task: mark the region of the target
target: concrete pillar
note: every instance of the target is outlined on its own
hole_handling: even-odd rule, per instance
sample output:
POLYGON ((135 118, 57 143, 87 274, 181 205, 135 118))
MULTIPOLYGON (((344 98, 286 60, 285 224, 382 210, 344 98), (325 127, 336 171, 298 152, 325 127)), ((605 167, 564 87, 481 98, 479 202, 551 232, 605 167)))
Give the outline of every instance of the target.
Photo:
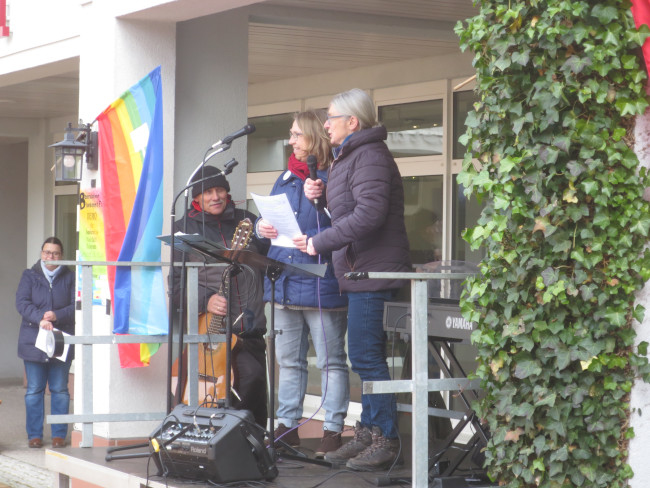
MULTIPOLYGON (((248 10, 244 8, 179 23, 177 31, 177 91, 175 171, 174 187, 177 191, 186 184, 190 175, 202 160, 207 149, 215 142, 245 125, 247 120, 248 58, 248 10)), ((231 149, 211 159, 208 164, 222 168, 225 162, 234 157, 240 163, 228 177, 234 201, 246 199, 246 137, 233 141, 231 149)), ((178 202, 177 215, 182 215, 182 202, 178 202)))
MULTIPOLYGON (((79 91, 79 113, 84 122, 91 122, 112 102, 157 66, 161 66, 163 91, 164 149, 165 166, 164 183, 167 188, 171 185, 173 168, 176 53, 175 24, 171 22, 152 22, 120 20, 115 17, 113 2, 90 2, 84 5, 82 22, 79 91)), ((93 353, 93 413, 164 412, 166 405, 166 377, 167 351, 164 345, 152 359, 150 367, 123 370, 120 366, 117 347, 108 346, 94 346, 93 353)), ((160 422, 130 422, 126 423, 99 423, 94 425, 94 435, 112 439, 148 436, 160 422)), ((112 330, 112 316, 106 313, 106 305, 95 305, 93 311, 93 335, 109 335, 112 330)), ((83 376, 88 373, 80 368, 75 368, 75 413, 81 413, 83 376)), ((79 347, 76 363, 81 365, 82 353, 79 347)), ((168 209, 169 195, 165 195, 163 206, 168 209)), ((82 330, 79 322, 76 330, 82 330)))
MULTIPOLYGON (((636 436, 629 443, 629 457, 628 461, 634 472, 634 476, 630 483, 630 488, 645 488, 650 478, 650 465, 647 461, 648 442, 650 441, 650 385, 640 379, 635 382, 632 390, 630 404, 632 411, 630 420, 636 436)), ((650 111, 646 111, 645 115, 637 117, 635 129, 635 151, 643 167, 650 168, 650 111)), ((635 303, 643 305, 646 309, 645 317, 641 324, 636 323, 637 343, 644 341, 650 342, 650 286, 648 282, 637 295, 635 303)), ((650 199, 650 188, 646 188, 645 200, 650 199)))

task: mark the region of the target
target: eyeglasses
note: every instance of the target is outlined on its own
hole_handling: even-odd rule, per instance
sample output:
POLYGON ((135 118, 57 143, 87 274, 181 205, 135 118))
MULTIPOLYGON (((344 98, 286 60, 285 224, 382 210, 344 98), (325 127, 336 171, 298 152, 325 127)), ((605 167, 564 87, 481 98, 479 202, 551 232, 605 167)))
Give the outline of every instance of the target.
POLYGON ((297 138, 296 139, 304 135, 300 132, 295 132, 289 131, 289 139, 293 138, 297 138))
POLYGON ((331 122, 334 118, 335 119, 343 117, 350 117, 350 115, 328 115, 327 117, 327 121, 331 122))
POLYGON ((50 251, 42 250, 42 254, 45 256, 49 256, 57 258, 61 256, 61 252, 57 251, 50 251))

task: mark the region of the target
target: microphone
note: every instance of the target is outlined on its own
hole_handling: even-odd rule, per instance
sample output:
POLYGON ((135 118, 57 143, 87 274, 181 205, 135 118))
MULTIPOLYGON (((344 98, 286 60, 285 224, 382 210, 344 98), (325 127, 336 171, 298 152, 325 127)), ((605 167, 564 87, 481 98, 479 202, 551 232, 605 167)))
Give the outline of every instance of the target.
MULTIPOLYGON (((310 179, 314 180, 314 181, 318 179, 317 172, 317 158, 313 155, 308 155, 306 163, 308 167, 310 175, 310 179)), ((314 205, 317 209, 319 203, 318 198, 312 200, 314 205)))
POLYGON ((253 124, 248 124, 239 130, 233 133, 218 141, 211 146, 211 149, 214 149, 221 145, 227 145, 232 143, 232 141, 240 137, 253 133, 256 129, 253 124))
POLYGON ((222 172, 224 176, 230 174, 234 168, 234 167, 238 165, 238 160, 237 162, 234 158, 224 164, 224 169, 222 172))

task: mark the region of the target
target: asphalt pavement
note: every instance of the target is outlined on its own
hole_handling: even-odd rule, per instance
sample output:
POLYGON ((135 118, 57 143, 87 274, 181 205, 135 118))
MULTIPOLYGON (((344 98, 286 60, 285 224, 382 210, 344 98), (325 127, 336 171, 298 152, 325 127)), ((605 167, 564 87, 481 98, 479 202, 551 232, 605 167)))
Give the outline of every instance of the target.
MULTIPOLYGON (((0 416, 2 423, 0 430, 0 488, 8 486, 12 488, 41 488, 54 486, 56 475, 45 468, 45 450, 51 447, 51 434, 49 425, 44 425, 44 447, 39 449, 29 449, 25 425, 25 414, 24 397, 25 389, 21 378, 13 380, 0 380, 0 416)), ((49 394, 46 394, 46 416, 49 412, 49 394)))

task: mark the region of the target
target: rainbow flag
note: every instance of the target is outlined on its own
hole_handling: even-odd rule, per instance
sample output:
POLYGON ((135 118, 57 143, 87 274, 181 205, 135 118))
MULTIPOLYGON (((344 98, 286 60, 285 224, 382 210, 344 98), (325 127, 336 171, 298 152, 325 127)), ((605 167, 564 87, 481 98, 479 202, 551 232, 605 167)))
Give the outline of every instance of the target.
MULTIPOLYGON (((157 237, 162 232, 162 186, 163 164, 162 123, 162 95, 159 66, 114 102, 98 116, 100 167, 104 220, 106 257, 107 261, 128 261, 161 262, 161 244, 157 237)), ((169 327, 161 267, 119 267, 108 268, 108 279, 114 314, 113 333, 120 334, 156 335, 168 333, 169 327)), ((159 348, 159 344, 119 344, 121 367, 148 366, 150 358, 159 348)))

